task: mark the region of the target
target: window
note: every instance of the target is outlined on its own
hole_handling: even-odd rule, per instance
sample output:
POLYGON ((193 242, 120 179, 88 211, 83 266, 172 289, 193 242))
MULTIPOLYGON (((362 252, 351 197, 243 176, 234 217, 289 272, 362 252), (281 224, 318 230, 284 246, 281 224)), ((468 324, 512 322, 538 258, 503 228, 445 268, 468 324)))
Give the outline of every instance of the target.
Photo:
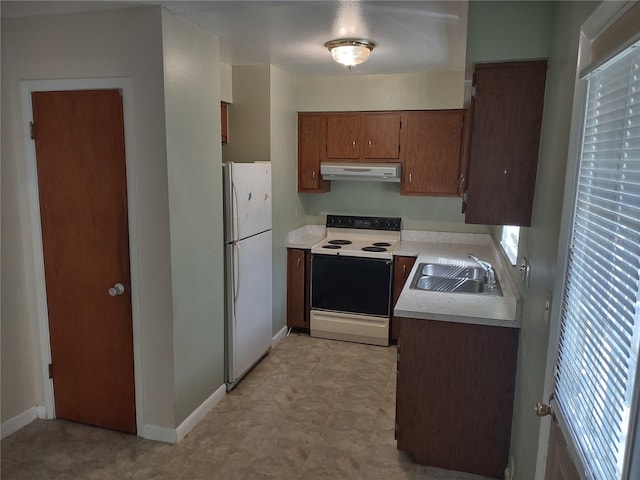
POLYGON ((502 234, 500 243, 502 247, 510 261, 512 265, 516 265, 517 261, 520 227, 516 226, 503 226, 502 230, 502 234))
POLYGON ((632 440, 628 434, 632 427, 632 414, 638 393, 635 383, 640 338, 640 41, 590 73, 587 79, 586 113, 583 127, 577 185, 559 337, 555 395, 572 441, 589 478, 607 480, 624 479, 632 440))

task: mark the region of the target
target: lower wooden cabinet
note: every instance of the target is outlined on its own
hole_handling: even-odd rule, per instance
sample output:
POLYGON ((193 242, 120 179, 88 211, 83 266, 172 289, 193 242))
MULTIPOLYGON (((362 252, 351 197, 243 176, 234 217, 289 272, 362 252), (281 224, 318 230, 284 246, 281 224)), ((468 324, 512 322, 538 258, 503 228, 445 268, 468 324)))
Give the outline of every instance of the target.
POLYGON ((508 461, 513 408, 518 339, 518 329, 428 320, 400 318, 400 336, 398 346, 398 368, 396 400, 396 436, 398 449, 409 453, 417 463, 496 478, 503 478, 508 461))
MULTIPOLYGON (((394 308, 404 286, 415 263, 417 257, 403 256, 395 256, 394 259, 393 280, 392 289, 392 310, 394 308)), ((392 315, 390 335, 392 341, 397 341, 399 336, 399 324, 393 314, 392 315)))
POLYGON ((309 329, 310 303, 310 251, 299 249, 287 249, 287 308, 286 312, 287 326, 296 328, 309 329))

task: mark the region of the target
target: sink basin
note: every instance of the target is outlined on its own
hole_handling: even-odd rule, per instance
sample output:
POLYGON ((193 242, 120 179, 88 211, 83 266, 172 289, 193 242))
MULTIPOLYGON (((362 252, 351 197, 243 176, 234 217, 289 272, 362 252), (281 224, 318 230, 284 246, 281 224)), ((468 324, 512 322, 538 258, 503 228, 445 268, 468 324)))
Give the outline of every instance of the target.
POLYGON ((444 264, 424 263, 419 265, 411 284, 410 288, 419 290, 452 293, 461 293, 502 296, 502 292, 497 279, 495 287, 491 288, 488 287, 485 280, 485 272, 482 268, 472 267, 463 267, 444 264))
POLYGON ((421 275, 424 276, 428 276, 467 279, 483 281, 486 272, 481 268, 477 267, 463 267, 451 265, 430 263, 428 264, 422 264, 421 275))

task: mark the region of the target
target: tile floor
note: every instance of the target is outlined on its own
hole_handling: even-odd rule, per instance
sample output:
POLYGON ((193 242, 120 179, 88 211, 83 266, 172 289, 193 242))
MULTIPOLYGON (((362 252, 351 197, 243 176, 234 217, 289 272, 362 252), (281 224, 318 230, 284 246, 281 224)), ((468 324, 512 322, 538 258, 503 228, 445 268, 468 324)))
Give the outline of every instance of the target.
POLYGON ((394 437, 396 349, 311 338, 306 335, 291 334, 274 348, 235 389, 231 392, 177 445, 170 445, 60 420, 37 420, 1 441, 1 475, 2 480, 133 479, 244 479, 309 479, 359 479, 484 480, 478 476, 413 465, 407 455, 397 450, 394 437))

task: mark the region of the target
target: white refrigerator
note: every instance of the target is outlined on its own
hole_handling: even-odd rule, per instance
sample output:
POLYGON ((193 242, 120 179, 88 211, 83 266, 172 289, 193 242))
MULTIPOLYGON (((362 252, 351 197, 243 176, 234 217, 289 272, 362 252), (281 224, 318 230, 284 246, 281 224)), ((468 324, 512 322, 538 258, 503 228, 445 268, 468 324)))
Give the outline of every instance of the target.
POLYGON ((241 163, 225 162, 223 166, 224 200, 225 284, 226 382, 228 391, 267 353, 272 344, 272 241, 271 162, 241 163))

